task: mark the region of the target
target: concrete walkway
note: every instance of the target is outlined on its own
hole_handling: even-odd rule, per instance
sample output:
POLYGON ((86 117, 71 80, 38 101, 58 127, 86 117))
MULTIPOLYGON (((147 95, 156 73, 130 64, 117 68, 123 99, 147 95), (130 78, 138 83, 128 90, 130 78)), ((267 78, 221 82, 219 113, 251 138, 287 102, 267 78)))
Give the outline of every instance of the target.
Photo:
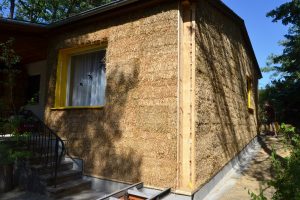
MULTIPOLYGON (((224 181, 222 185, 215 188, 206 199, 215 200, 245 200, 250 199, 248 192, 249 190, 254 192, 258 194, 261 188, 265 188, 266 184, 263 182, 266 180, 270 180, 272 176, 271 164, 270 155, 271 157, 272 148, 274 148, 280 156, 284 157, 288 155, 288 153, 285 149, 282 142, 280 142, 280 137, 279 139, 269 136, 262 136, 260 142, 261 147, 260 151, 256 154, 247 166, 241 171, 237 170, 233 173, 224 181)), ((269 187, 264 193, 269 200, 275 190, 269 187)))
MULTIPOLYGON (((22 191, 15 189, 15 190, 2 194, 0 194, 0 199, 3 200, 55 200, 52 198, 50 198, 44 195, 22 191)), ((61 200, 94 200, 99 198, 105 195, 105 193, 96 191, 89 190, 85 190, 80 193, 72 195, 66 196, 68 197, 58 198, 61 200)))
POLYGON ((43 195, 41 195, 34 193, 27 192, 23 191, 18 191, 20 190, 16 189, 12 191, 6 193, 0 194, 0 199, 3 200, 50 200, 49 198, 43 195))

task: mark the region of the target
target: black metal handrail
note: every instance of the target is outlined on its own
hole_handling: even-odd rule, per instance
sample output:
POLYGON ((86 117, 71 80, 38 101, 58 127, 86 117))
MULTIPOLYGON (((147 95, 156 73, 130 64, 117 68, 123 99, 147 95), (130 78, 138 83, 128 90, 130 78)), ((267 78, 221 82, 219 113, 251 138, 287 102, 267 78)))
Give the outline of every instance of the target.
POLYGON ((44 165, 44 166, 52 169, 52 174, 54 177, 54 188, 57 184, 56 182, 58 169, 60 166, 62 159, 65 154, 65 145, 62 139, 55 133, 41 120, 31 111, 26 110, 22 112, 28 116, 28 117, 32 117, 35 122, 33 127, 31 127, 31 133, 28 139, 28 148, 32 150, 41 160, 40 164, 44 165))
POLYGON ((22 116, 26 121, 21 123, 19 128, 19 132, 24 134, 28 133, 26 138, 26 142, 28 150, 32 153, 32 159, 36 161, 41 166, 51 170, 52 177, 54 181, 54 188, 58 184, 56 183, 58 170, 60 166, 62 159, 65 154, 66 150, 65 149, 65 145, 62 139, 55 133, 41 120, 31 111, 27 110, 23 110, 16 115, 18 116, 22 116))

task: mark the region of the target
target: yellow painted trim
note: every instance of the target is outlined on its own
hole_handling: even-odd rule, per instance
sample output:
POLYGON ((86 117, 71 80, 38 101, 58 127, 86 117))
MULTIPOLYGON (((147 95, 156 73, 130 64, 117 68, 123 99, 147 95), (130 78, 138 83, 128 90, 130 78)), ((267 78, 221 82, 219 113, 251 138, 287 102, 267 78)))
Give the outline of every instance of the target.
POLYGON ((252 83, 252 79, 249 77, 247 77, 247 103, 248 109, 252 109, 253 111, 252 102, 252 96, 253 90, 252 92, 253 88, 252 83))
POLYGON ((55 107, 50 109, 53 110, 65 110, 80 109, 100 109, 105 107, 103 106, 66 106, 64 107, 55 107))
POLYGON ((60 89, 61 75, 62 62, 63 58, 62 60, 62 55, 59 51, 58 60, 57 66, 56 81, 55 97, 55 107, 58 107, 60 104, 59 99, 60 101, 60 97, 61 87, 60 89))
POLYGON ((66 96, 67 80, 68 68, 69 60, 69 56, 65 54, 63 54, 62 57, 63 60, 62 61, 61 73, 60 88, 60 97, 59 102, 60 102, 59 106, 65 106, 66 104, 66 96))
MULTIPOLYGON (((94 45, 90 45, 80 46, 69 48, 59 50, 57 68, 56 84, 55 95, 55 102, 54 107, 57 108, 68 108, 68 106, 66 106, 67 88, 68 71, 70 59, 71 56, 74 55, 78 54, 91 52, 105 49, 104 45, 95 44, 94 45)), ((86 108, 85 106, 82 107, 86 108)))

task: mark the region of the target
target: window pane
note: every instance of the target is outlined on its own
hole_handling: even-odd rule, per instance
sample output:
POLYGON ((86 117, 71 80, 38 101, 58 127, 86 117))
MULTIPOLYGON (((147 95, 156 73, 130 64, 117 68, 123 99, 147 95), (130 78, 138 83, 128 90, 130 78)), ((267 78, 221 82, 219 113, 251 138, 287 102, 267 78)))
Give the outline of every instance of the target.
POLYGON ((74 106, 94 106, 103 105, 105 102, 105 89, 106 85, 105 70, 105 64, 104 59, 105 55, 105 51, 97 51, 95 52, 72 56, 71 59, 69 87, 69 105, 74 106))

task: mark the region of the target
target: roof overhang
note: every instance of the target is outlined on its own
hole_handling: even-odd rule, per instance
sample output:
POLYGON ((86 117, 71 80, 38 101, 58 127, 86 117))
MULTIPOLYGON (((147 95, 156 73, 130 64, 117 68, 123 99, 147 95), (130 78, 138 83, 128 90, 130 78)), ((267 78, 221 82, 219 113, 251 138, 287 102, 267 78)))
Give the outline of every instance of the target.
POLYGON ((40 24, 2 18, 0 18, 0 42, 3 42, 12 37, 16 40, 15 44, 14 49, 22 58, 21 62, 24 64, 35 61, 46 59, 47 55, 47 49, 50 41, 49 38, 56 33, 61 33, 66 32, 80 26, 90 24, 97 21, 105 20, 109 20, 110 18, 120 16, 126 13, 132 12, 138 9, 146 8, 165 1, 174 1, 172 0, 147 0, 149 1, 141 0, 118 0, 111 3, 87 11, 76 15, 66 19, 50 24, 40 24))
POLYGON ((15 41, 14 45, 14 49, 21 58, 21 64, 24 64, 44 59, 46 58, 47 50, 47 44, 45 36, 47 29, 45 25, 42 25, 22 22, 14 20, 10 20, 1 18, 0 21, 0 42, 4 42, 13 37, 15 41))
MULTIPOLYGON (((64 32, 70 29, 74 29, 77 25, 94 23, 92 22, 103 20, 122 15, 135 10, 147 7, 166 1, 174 1, 172 0, 117 0, 105 5, 86 11, 66 19, 50 24, 38 24, 14 20, 0 18, 0 42, 13 36, 17 41, 17 53, 21 52, 20 55, 24 58, 22 62, 28 62, 34 60, 34 55, 37 59, 46 58, 46 51, 48 44, 47 36, 51 35, 55 32, 64 32), (25 51, 29 52, 30 55, 26 55, 25 51)), ((243 19, 235 13, 220 0, 208 0, 208 2, 235 21, 240 27, 248 49, 252 57, 260 79, 262 76, 246 27, 243 19)))

